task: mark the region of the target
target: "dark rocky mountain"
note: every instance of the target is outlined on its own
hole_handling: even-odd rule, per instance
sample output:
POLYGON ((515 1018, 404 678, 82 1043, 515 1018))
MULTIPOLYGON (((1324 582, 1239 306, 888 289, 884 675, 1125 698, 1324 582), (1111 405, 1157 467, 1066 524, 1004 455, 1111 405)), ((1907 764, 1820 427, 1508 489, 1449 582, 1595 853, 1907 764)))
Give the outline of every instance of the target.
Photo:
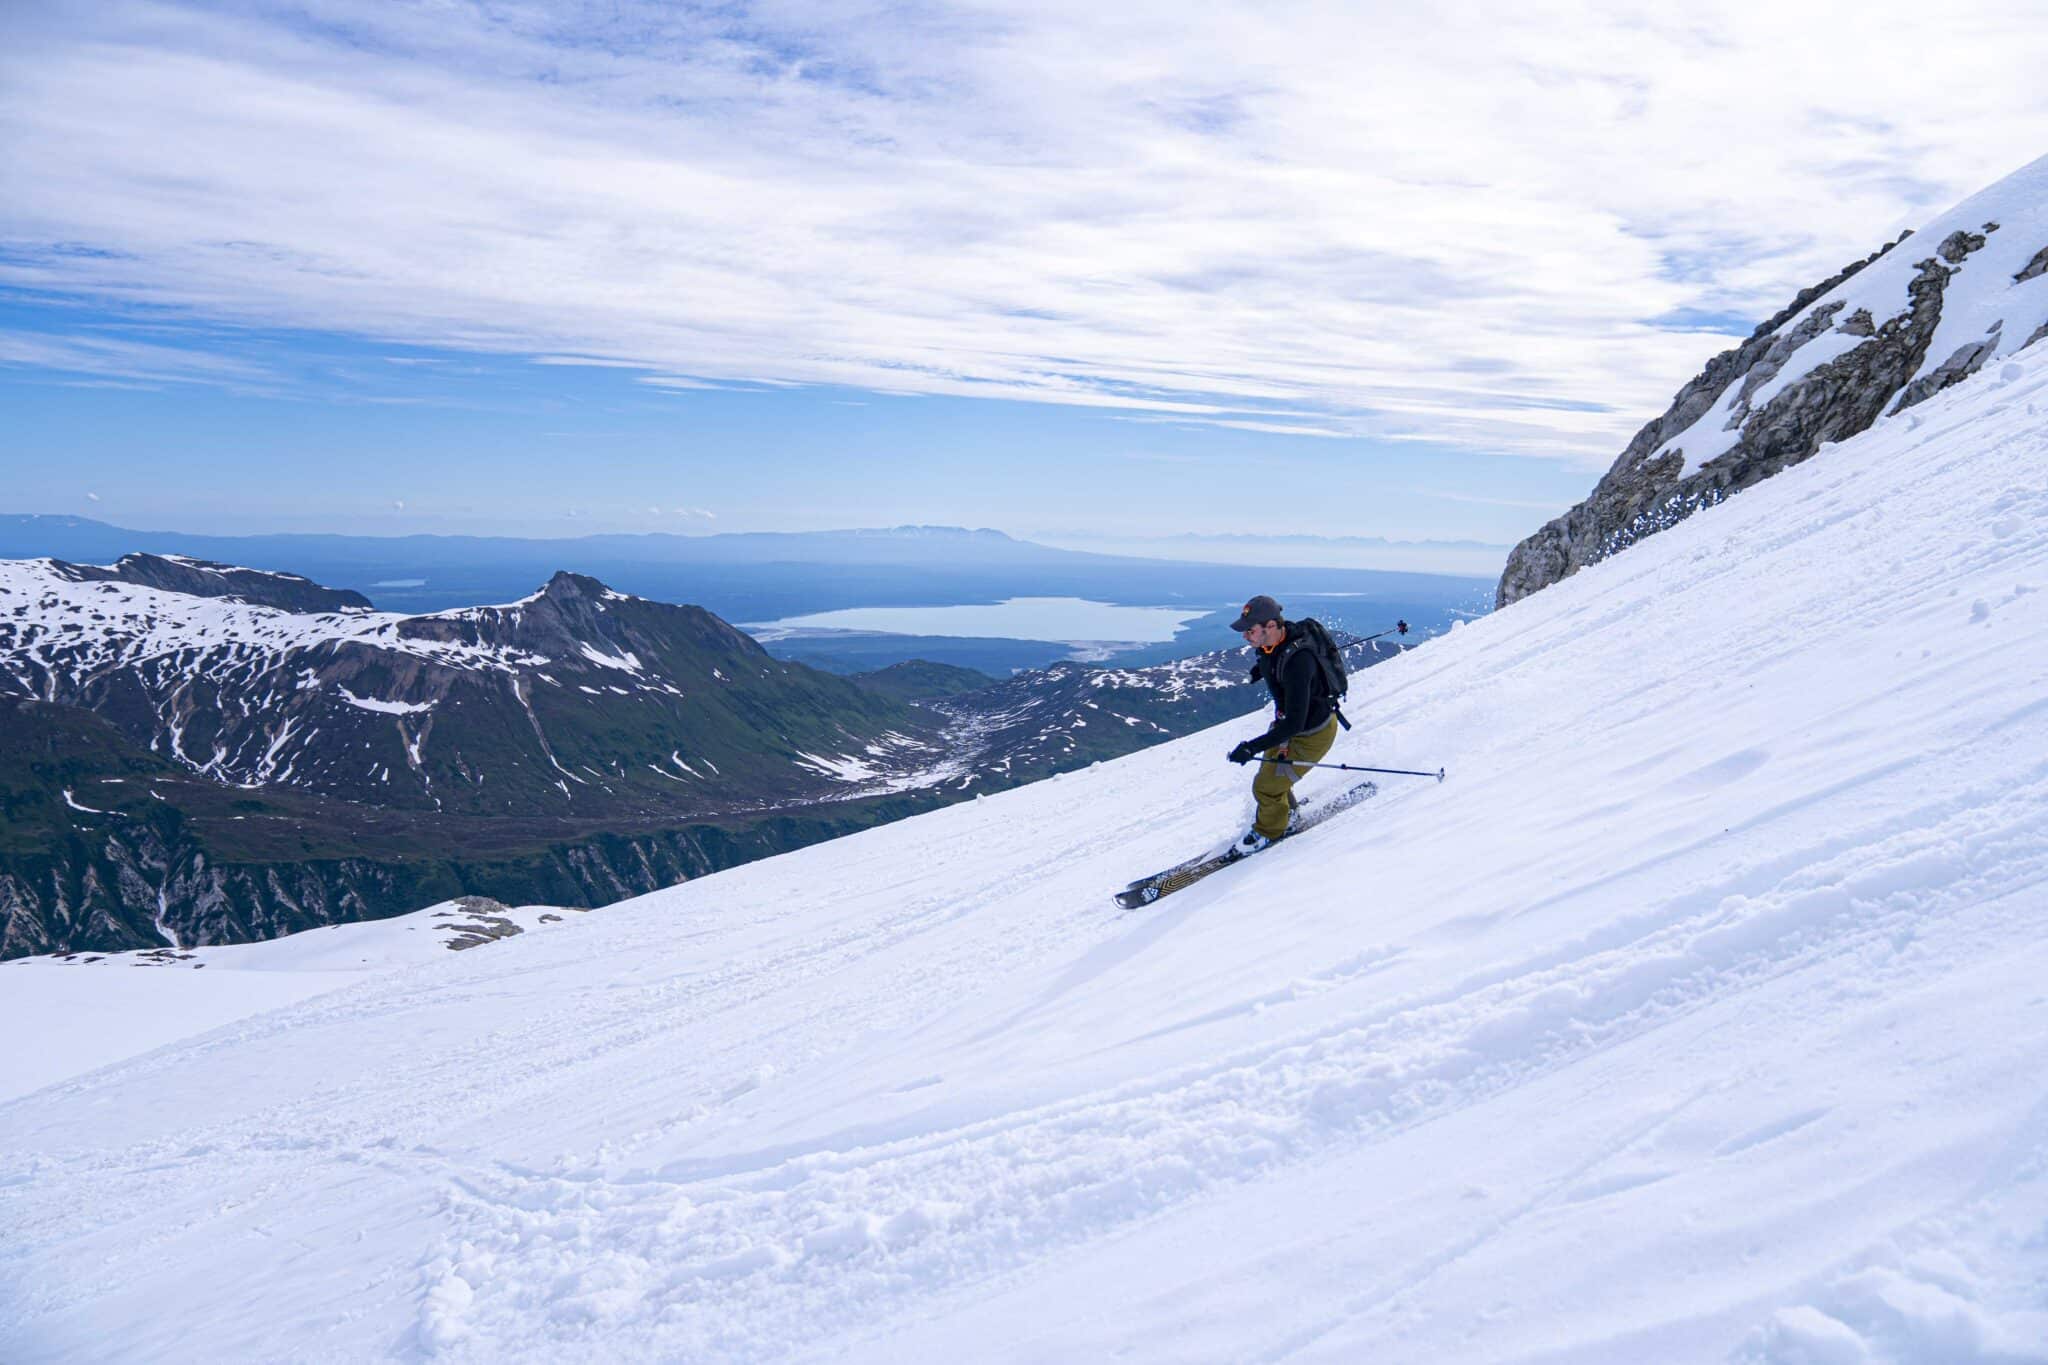
POLYGON ((336 921, 395 914, 472 889, 510 899, 602 903, 938 803, 942 786, 970 780, 942 739, 947 719, 847 680, 776 659, 708 611, 619 595, 595 580, 563 573, 520 603, 419 616, 378 613, 310 582, 136 555, 104 568, 47 561, 0 561, 0 689, 7 775, 0 787, 0 953, 245 940, 336 921))
POLYGON ((304 613, 373 611, 371 600, 353 591, 325 587, 297 574, 249 569, 186 556, 130 553, 108 566, 55 563, 54 568, 62 576, 78 582, 116 582, 203 597, 225 598, 248 604, 304 613))
POLYGON ((1497 606, 1507 605, 1883 420, 1893 418, 2005 356, 2048 337, 2048 157, 1960 204, 1929 225, 1803 292, 1739 346, 1721 354, 1680 391, 1669 409, 1637 434, 1586 500, 1521 542, 1512 553, 1496 591, 1497 606))
POLYGON ((362 610, 306 613, 146 586, 54 560, 0 563, 0 691, 83 707, 103 716, 135 743, 201 775, 231 785, 293 791, 396 809, 484 815, 683 816, 839 795, 871 779, 910 779, 937 750, 937 726, 925 713, 834 676, 774 659, 750 638, 702 609, 633 598, 567 572, 521 602, 412 617, 362 610))
POLYGON ((0 560, 0 955, 247 941, 333 922, 395 915, 467 893, 518 903, 598 905, 959 799, 1119 755, 1262 707, 1264 691, 1246 685, 1243 648, 1140 669, 1063 665, 997 682, 968 670, 916 662, 848 679, 780 661, 709 611, 630 597, 568 572, 518 603, 413 616, 375 612, 310 583, 218 566, 132 555, 109 567, 0 560))

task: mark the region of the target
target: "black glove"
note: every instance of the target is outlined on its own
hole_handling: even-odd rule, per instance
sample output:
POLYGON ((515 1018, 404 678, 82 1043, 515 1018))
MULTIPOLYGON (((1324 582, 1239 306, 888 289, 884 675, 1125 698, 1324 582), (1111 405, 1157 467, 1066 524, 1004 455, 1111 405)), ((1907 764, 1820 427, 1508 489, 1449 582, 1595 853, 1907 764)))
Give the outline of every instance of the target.
POLYGON ((1248 681, 1255 684, 1261 680, 1261 672, 1259 664, 1255 663, 1250 668, 1248 681))
POLYGON ((1249 761, 1257 755, 1258 751, 1252 742, 1248 741, 1237 745, 1228 754, 1229 761, 1241 765, 1249 761))

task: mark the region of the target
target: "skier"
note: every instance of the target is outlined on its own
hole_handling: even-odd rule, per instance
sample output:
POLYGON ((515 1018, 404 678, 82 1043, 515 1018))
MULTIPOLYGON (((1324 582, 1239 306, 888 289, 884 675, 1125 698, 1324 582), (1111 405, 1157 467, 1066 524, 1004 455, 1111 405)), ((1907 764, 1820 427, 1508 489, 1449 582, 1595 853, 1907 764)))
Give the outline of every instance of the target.
POLYGON ((1258 811, 1252 828, 1232 846, 1232 855, 1240 857, 1263 850, 1286 833, 1292 804, 1291 787, 1304 774, 1291 763, 1313 764, 1323 759, 1335 741, 1338 727, 1336 703, 1314 650, 1309 647, 1305 632, 1284 619, 1282 606, 1269 596, 1261 595, 1249 599, 1232 628, 1258 651, 1250 679, 1265 681, 1276 703, 1276 719, 1263 735, 1236 745, 1228 754, 1229 761, 1242 765, 1256 756, 1263 756, 1253 787, 1258 811))

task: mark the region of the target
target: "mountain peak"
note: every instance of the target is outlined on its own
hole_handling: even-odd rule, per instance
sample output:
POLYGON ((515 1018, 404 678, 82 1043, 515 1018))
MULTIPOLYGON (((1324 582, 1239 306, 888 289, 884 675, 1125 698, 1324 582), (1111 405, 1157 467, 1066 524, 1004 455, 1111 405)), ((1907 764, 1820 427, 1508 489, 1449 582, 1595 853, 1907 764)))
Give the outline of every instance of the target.
POLYGON ((1873 426, 2048 336, 2048 156, 1963 201, 1921 228, 1803 292, 1739 346, 1716 357, 1677 394, 1667 412, 1642 428, 1585 500, 1526 539, 1512 553, 1496 594, 1503 607, 1873 426), (1907 242, 1935 242, 1930 251, 1907 242))
POLYGON ((604 583, 595 578, 565 570, 558 570, 541 590, 541 595, 558 602, 573 600, 602 600, 610 596, 617 596, 604 583))

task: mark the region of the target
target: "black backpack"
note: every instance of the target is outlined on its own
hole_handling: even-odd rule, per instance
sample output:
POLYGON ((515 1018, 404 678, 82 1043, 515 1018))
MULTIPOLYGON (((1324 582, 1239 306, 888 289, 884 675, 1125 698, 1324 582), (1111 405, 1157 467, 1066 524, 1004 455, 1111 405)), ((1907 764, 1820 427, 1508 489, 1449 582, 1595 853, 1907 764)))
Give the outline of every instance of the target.
MULTIPOLYGON (((1288 622, 1289 638, 1286 655, 1290 657, 1295 649, 1305 650, 1316 662, 1325 695, 1330 699, 1333 713, 1343 729, 1352 728, 1340 708, 1348 687, 1348 672, 1340 650, 1324 625, 1314 617, 1288 622)), ((1257 680, 1266 664, 1256 664, 1253 670, 1253 679, 1257 680)), ((1271 660, 1271 667, 1276 670, 1281 666, 1281 659, 1271 660)))
POLYGON ((1326 691, 1334 706, 1344 699, 1348 686, 1348 672, 1340 650, 1324 625, 1312 616, 1291 623, 1301 635, 1301 644, 1317 661, 1326 691))

